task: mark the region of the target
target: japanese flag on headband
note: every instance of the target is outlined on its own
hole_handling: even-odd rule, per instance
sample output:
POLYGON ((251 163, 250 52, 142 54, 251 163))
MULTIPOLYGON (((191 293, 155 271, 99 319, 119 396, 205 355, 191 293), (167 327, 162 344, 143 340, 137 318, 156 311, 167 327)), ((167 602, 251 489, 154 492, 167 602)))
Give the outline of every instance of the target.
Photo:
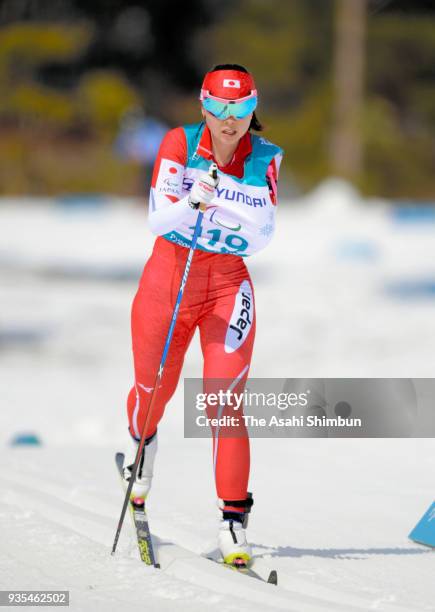
POLYGON ((253 78, 250 74, 236 70, 218 70, 206 73, 202 86, 202 90, 208 91, 212 95, 232 100, 245 97, 250 95, 252 91, 256 89, 253 78))
POLYGON ((240 89, 240 81, 235 79, 224 79, 223 82, 223 87, 236 88, 240 89))

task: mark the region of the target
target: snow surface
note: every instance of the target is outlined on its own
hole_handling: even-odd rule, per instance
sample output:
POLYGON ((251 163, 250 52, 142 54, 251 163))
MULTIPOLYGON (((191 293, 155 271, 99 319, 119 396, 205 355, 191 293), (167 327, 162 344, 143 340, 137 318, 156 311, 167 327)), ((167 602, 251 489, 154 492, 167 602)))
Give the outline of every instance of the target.
MULTIPOLYGON (((138 277, 153 244, 141 203, 112 200, 106 205, 80 206, 30 199, 0 201, 1 244, 0 249, 0 390, 0 589, 69 589, 72 610, 189 610, 270 611, 435 610, 434 552, 409 541, 406 536, 433 500, 434 442, 430 439, 322 439, 252 440, 252 488, 256 500, 248 528, 259 572, 278 569, 279 587, 269 586, 216 565, 198 555, 214 550, 217 521, 210 440, 183 438, 183 384, 177 391, 161 424, 155 483, 149 499, 149 521, 165 562, 162 571, 144 567, 138 560, 133 535, 128 517, 114 558, 110 551, 123 498, 114 464, 114 452, 124 448, 126 434, 125 400, 132 376, 128 314, 138 277), (10 446, 11 439, 19 432, 34 432, 43 441, 39 447, 10 446)), ((398 223, 388 202, 362 200, 349 186, 331 180, 300 202, 280 203, 277 234, 268 249, 247 261, 256 288, 257 336, 251 375, 265 377, 430 377, 434 376, 435 296, 430 288, 435 278, 435 223, 398 223)), ((184 362, 183 377, 201 375, 201 352, 196 337, 184 362)))

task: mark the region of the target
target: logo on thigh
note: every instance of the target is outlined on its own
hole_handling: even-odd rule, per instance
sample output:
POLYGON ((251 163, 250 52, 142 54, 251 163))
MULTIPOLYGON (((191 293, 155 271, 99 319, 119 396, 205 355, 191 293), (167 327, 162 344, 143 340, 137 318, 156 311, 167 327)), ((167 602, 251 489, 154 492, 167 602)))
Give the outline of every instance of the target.
POLYGON ((237 293, 233 310, 227 330, 225 341, 225 352, 231 353, 239 349, 246 339, 252 326, 254 318, 254 302, 252 288, 250 282, 246 280, 241 283, 238 293, 237 293))

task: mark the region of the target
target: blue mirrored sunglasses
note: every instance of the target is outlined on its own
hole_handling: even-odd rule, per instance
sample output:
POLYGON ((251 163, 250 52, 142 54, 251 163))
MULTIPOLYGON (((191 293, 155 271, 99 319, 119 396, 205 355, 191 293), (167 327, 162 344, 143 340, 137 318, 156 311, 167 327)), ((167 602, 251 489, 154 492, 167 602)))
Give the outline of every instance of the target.
POLYGON ((240 102, 228 100, 222 101, 218 101, 217 99, 210 97, 205 97, 202 101, 203 108, 212 114, 212 115, 221 120, 225 120, 229 117, 233 117, 236 119, 242 119, 246 117, 254 111, 257 105, 257 96, 253 96, 240 102))

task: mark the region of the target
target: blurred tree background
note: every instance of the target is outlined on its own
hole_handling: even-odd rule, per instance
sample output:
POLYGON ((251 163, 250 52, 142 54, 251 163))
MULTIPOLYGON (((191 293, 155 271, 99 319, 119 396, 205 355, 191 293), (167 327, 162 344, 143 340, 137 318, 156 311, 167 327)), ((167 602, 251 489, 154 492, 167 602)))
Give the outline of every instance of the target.
POLYGON ((137 193, 141 170, 138 164, 119 157, 113 145, 123 116, 138 108, 172 126, 199 120, 198 92, 203 73, 215 63, 234 62, 244 64, 254 73, 260 94, 259 119, 267 126, 266 136, 286 149, 282 176, 298 191, 306 191, 328 176, 341 175, 353 181, 364 193, 395 197, 429 199, 435 197, 435 11, 434 1, 392 0, 194 0, 186 3, 164 0, 92 0, 2 0, 0 10, 0 195, 40 195, 73 192, 107 192, 131 195, 137 193))

